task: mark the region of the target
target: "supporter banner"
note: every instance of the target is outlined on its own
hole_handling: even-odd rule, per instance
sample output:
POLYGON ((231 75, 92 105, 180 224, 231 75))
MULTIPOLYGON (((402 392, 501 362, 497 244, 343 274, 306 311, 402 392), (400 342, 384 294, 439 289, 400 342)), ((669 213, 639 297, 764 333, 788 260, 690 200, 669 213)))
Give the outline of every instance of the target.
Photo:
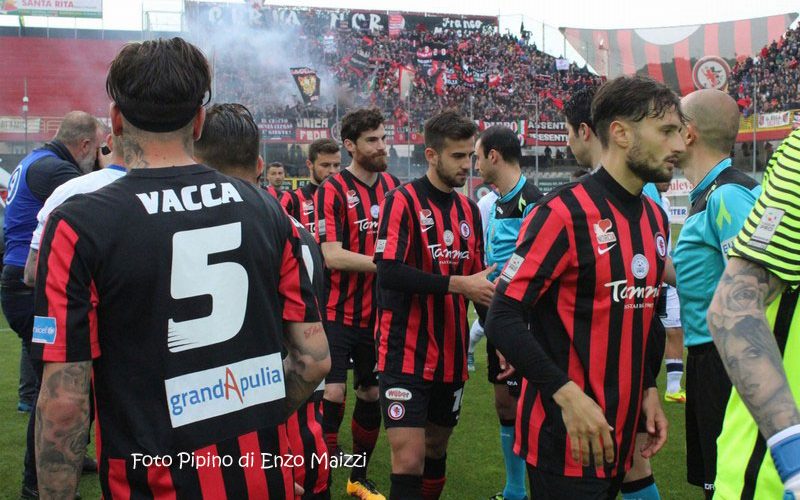
POLYGON ((537 123, 528 120, 527 125, 527 145, 530 146, 536 145, 537 141, 540 146, 566 146, 567 142, 567 131, 564 122, 539 122, 537 127, 537 123))
POLYGON ((491 121, 477 120, 476 123, 480 131, 483 131, 491 126, 498 125, 507 127, 511 129, 518 134, 525 134, 527 130, 527 120, 507 121, 491 121))
POLYGON ((728 64, 732 66, 737 55, 751 54, 780 37, 797 17, 796 12, 781 15, 702 25, 639 29, 603 30, 560 28, 568 41, 598 73, 612 78, 625 74, 645 74, 667 84, 684 95, 692 91, 697 87, 725 89, 729 71, 728 64))
POLYGON ((668 214, 669 218, 669 222, 673 224, 683 224, 688 216, 689 211, 689 207, 683 206, 670 206, 670 213, 668 214))
POLYGON ((102 0, 4 0, 0 2, 0 14, 27 16, 67 17, 86 18, 102 18, 102 0))
POLYGON ((301 128, 329 129, 329 122, 328 118, 301 118, 296 120, 296 125, 301 128))
POLYGON ((568 60, 563 58, 560 58, 556 59, 556 69, 560 71, 565 70, 569 70, 569 68, 570 64, 568 60))
MULTIPOLYGON (((24 134, 26 131, 26 121, 23 117, 7 116, 0 116, 0 133, 7 133, 24 134)), ((41 119, 37 118, 28 118, 27 123, 27 133, 32 134, 38 134, 40 130, 41 119)))
POLYGON ((775 140, 781 140, 790 134, 793 129, 800 128, 800 110, 790 110, 786 111, 773 113, 760 113, 754 116, 753 115, 746 117, 740 115, 740 121, 739 134, 737 137, 737 142, 748 142, 753 140, 753 135, 754 123, 756 126, 756 141, 775 140))
POLYGON ((542 192, 543 194, 547 192, 571 181, 570 177, 540 177, 537 186, 542 192))
POLYGON ((296 128, 296 137, 297 141, 302 142, 312 142, 315 140, 325 138, 331 138, 330 129, 318 129, 296 128))
POLYGON ((667 197, 671 197, 688 196, 692 189, 693 189, 693 185, 685 178, 673 178, 670 183, 670 187, 666 193, 667 197))
POLYGON ((262 139, 269 140, 278 140, 295 137, 295 128, 293 123, 289 119, 283 118, 269 118, 267 119, 262 119, 258 124, 262 139))
POLYGON ((320 96, 320 79, 315 70, 305 67, 300 68, 290 68, 291 73, 300 92, 304 102, 307 105, 318 100, 320 96))
POLYGON ((256 28, 271 28, 279 25, 301 27, 308 32, 319 32, 349 30, 360 32, 378 32, 398 36, 402 31, 422 30, 438 33, 450 30, 462 36, 497 31, 498 19, 494 16, 449 15, 418 13, 406 13, 372 10, 327 9, 272 5, 255 2, 238 4, 202 2, 187 0, 185 5, 190 31, 206 29, 210 26, 226 26, 245 25, 256 28))
POLYGON ((791 123, 792 111, 785 111, 783 112, 758 114, 758 128, 769 128, 788 127, 791 123))

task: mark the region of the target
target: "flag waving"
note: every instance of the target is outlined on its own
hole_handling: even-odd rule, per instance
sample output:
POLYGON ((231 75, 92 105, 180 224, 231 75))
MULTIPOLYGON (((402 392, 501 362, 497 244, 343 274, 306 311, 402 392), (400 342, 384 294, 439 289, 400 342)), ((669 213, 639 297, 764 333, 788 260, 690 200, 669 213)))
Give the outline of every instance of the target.
POLYGON ((290 68, 291 73, 306 105, 318 100, 320 95, 320 79, 315 70, 305 67, 299 68, 290 68))

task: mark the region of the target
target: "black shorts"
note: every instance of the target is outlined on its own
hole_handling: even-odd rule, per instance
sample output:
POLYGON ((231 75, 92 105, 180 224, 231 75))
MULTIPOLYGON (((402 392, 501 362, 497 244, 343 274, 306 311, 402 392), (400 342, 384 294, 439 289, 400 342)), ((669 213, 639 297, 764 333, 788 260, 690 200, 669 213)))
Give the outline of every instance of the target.
POLYGON ((450 383, 427 381, 415 376, 381 373, 379 377, 380 400, 385 428, 403 427, 424 428, 428 422, 443 427, 452 428, 456 426, 460 415, 464 385, 462 381, 450 383))
POLYGON ((517 373, 512 374, 511 376, 504 380, 498 380, 497 378, 501 371, 499 362, 499 358, 497 355, 495 346, 487 339, 486 345, 487 355, 487 369, 488 381, 495 385, 507 385, 509 393, 512 397, 519 398, 521 391, 521 379, 517 373))
POLYGON ((716 441, 722 429, 722 425, 732 386, 717 350, 712 342, 689 347, 686 368, 686 391, 687 397, 685 413, 687 461, 687 479, 689 483, 710 490, 713 486, 716 473, 717 451, 716 441))
POLYGON ((623 479, 622 475, 611 478, 594 478, 568 477, 541 470, 528 464, 527 467, 531 493, 531 500, 560 500, 566 498, 586 500, 614 500, 619 492, 623 479))
POLYGON ((332 322, 325 322, 324 326, 329 345, 331 360, 331 369, 325 380, 326 384, 346 383, 348 369, 352 358, 354 371, 353 384, 355 389, 373 387, 378 385, 375 369, 376 365, 376 356, 374 334, 372 328, 363 328, 348 326, 332 322))

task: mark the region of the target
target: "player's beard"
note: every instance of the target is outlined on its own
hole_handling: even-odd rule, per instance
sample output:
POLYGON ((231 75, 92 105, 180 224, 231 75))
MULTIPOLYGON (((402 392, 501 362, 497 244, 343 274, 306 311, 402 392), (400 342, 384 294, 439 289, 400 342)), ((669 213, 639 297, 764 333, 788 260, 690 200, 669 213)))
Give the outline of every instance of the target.
POLYGON ((672 171, 663 164, 668 161, 676 164, 678 160, 674 157, 669 157, 662 160, 658 160, 650 153, 644 151, 638 138, 634 138, 634 142, 626 156, 626 161, 627 167, 645 183, 654 182, 669 182, 672 178, 672 171))
POLYGON ((371 156, 363 154, 357 150, 354 158, 356 162, 366 170, 375 173, 385 172, 388 168, 387 157, 386 153, 380 153, 371 155, 371 156))
POLYGON ((462 181, 458 177, 460 170, 453 174, 449 174, 444 167, 441 160, 437 160, 436 171, 437 175, 442 182, 448 186, 452 188, 460 188, 464 186, 466 182, 466 175, 462 181))
POLYGON ((315 184, 319 185, 324 181, 326 177, 319 177, 317 174, 316 170, 312 166, 311 173, 311 174, 315 184))

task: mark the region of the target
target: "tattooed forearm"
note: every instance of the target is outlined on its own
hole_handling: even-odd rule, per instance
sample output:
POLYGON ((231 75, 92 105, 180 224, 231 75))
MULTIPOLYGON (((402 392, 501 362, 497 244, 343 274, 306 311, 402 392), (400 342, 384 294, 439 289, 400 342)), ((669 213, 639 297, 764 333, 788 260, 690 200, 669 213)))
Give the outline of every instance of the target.
POLYGON ((708 312, 708 325, 729 377, 756 421, 763 435, 768 438, 777 432, 791 425, 800 424, 800 414, 791 393, 783 366, 780 352, 765 315, 767 305, 781 294, 785 286, 781 280, 762 267, 743 259, 732 258, 721 279, 708 312))
POLYGON ((330 368, 329 348, 323 327, 320 323, 286 323, 286 342, 289 353, 284 361, 284 368, 286 384, 286 407, 289 412, 293 412, 310 396, 328 372, 330 368))
POLYGON ((91 365, 90 361, 80 363, 46 363, 36 411, 36 431, 35 438, 38 481, 41 498, 56 499, 73 499, 76 492, 88 438, 89 426, 89 396, 91 365))

